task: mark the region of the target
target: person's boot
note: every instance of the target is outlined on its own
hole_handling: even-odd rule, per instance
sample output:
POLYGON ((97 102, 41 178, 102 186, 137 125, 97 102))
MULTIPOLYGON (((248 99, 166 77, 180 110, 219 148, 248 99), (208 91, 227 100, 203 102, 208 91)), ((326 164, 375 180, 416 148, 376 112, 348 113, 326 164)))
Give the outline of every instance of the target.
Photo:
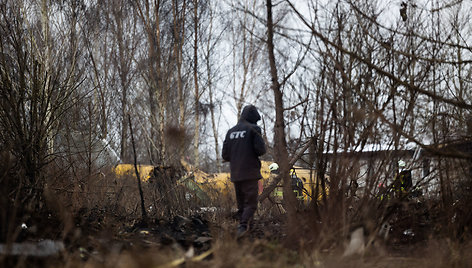
POLYGON ((237 212, 232 213, 231 218, 234 220, 239 222, 241 220, 242 212, 238 210, 237 212))
POLYGON ((248 231, 247 225, 240 224, 238 227, 237 232, 237 237, 238 239, 246 235, 248 231))

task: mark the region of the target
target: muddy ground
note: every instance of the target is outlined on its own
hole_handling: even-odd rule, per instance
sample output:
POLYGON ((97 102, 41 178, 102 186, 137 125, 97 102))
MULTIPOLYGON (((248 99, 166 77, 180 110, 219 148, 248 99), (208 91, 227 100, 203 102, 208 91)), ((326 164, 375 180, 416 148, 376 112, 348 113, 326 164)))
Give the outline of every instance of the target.
POLYGON ((310 239, 301 239, 295 243, 287 243, 286 220, 283 215, 259 215, 249 235, 237 240, 234 233, 237 223, 229 213, 207 212, 184 216, 178 215, 169 220, 149 219, 147 223, 134 219, 120 217, 104 210, 96 209, 74 219, 74 227, 64 234, 61 224, 50 219, 36 220, 42 225, 35 235, 28 229, 23 230, 21 235, 22 241, 38 241, 41 236, 64 241, 64 249, 57 254, 48 257, 10 256, 3 255, 0 263, 5 267, 354 267, 471 267, 472 259, 469 253, 472 247, 468 241, 457 242, 446 239, 436 239, 432 237, 435 227, 419 218, 413 220, 405 216, 396 218, 390 227, 390 234, 387 240, 376 239, 370 243, 362 253, 342 258, 343 251, 349 238, 329 244, 325 238, 323 246, 310 244, 310 239))

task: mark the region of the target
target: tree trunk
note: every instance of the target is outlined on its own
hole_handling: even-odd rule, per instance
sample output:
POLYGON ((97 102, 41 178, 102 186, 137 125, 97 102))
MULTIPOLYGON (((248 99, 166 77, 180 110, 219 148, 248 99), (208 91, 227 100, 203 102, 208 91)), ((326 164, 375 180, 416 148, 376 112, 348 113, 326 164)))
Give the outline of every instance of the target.
MULTIPOLYGON (((41 5, 41 10, 42 30, 44 45, 44 63, 43 61, 44 69, 44 75, 45 79, 44 86, 44 90, 45 94, 48 94, 50 90, 49 87, 51 78, 50 71, 50 60, 51 62, 50 56, 49 33, 50 29, 49 28, 49 9, 47 0, 42 0, 41 5)), ((50 128, 47 128, 46 140, 47 144, 47 153, 52 156, 53 153, 54 142, 52 131, 50 128)), ((45 122, 49 122, 51 118, 51 109, 49 102, 46 112, 46 118, 45 122)), ((44 96, 48 99, 49 99, 49 96, 44 96)))
POLYGON ((275 60, 273 38, 274 29, 272 17, 272 4, 271 0, 267 0, 267 42, 271 79, 272 81, 271 88, 274 94, 274 101, 276 112, 276 117, 274 131, 274 147, 275 159, 281 170, 281 174, 283 181, 284 204, 288 214, 289 228, 294 226, 298 222, 296 218, 296 198, 292 191, 289 173, 289 163, 287 147, 285 136, 285 130, 283 98, 283 94, 281 90, 281 86, 278 80, 277 68, 275 60))
POLYGON ((117 41, 119 57, 118 61, 120 65, 119 71, 121 91, 122 98, 121 101, 121 109, 122 121, 121 130, 120 153, 120 157, 123 161, 128 162, 129 154, 127 144, 128 130, 126 122, 128 113, 128 98, 127 100, 128 90, 127 86, 128 82, 127 80, 128 74, 128 67, 125 58, 125 47, 123 37, 123 33, 122 16, 119 12, 116 18, 117 28, 117 41))
POLYGON ((150 160, 151 164, 156 165, 157 163, 164 165, 165 146, 163 141, 164 137, 164 115, 163 90, 161 80, 162 80, 161 65, 160 29, 160 16, 159 18, 160 1, 155 1, 154 14, 155 12, 155 19, 151 21, 150 14, 150 9, 149 2, 146 1, 144 6, 145 10, 141 7, 140 2, 136 2, 138 14, 142 21, 145 27, 148 44, 148 49, 150 61, 150 78, 151 82, 148 86, 148 90, 150 110, 151 133, 150 150, 150 160), (155 33, 151 24, 151 23, 155 23, 155 33), (157 116, 160 119, 158 124, 157 116), (159 95, 159 90, 161 91, 159 95))
POLYGON ((194 70, 193 74, 194 76, 195 98, 195 124, 194 147, 194 158, 195 158, 194 162, 197 167, 199 164, 199 143, 200 135, 199 131, 200 125, 199 99, 199 94, 198 75, 197 71, 198 65, 198 22, 199 24, 198 17, 198 1, 194 0, 194 37, 195 35, 194 42, 194 70))
MULTIPOLYGON (((185 127, 185 103, 184 90, 182 81, 182 77, 183 45, 185 37, 185 21, 186 5, 186 1, 183 1, 182 5, 182 9, 178 12, 178 1, 173 1, 173 10, 174 44, 173 48, 174 50, 174 56, 177 67, 177 77, 178 99, 179 113, 178 122, 179 130, 183 131, 185 127)), ((184 149, 184 139, 183 137, 179 139, 178 148, 178 160, 182 157, 184 149)))

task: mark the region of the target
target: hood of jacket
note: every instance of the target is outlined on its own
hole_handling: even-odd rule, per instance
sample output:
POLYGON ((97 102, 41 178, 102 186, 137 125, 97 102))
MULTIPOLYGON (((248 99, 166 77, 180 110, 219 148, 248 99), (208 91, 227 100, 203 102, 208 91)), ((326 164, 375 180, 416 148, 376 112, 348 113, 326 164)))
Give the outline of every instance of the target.
POLYGON ((244 120, 249 122, 250 123, 256 124, 261 118, 260 114, 258 113, 257 108, 253 105, 248 105, 244 107, 240 117, 240 120, 244 120))

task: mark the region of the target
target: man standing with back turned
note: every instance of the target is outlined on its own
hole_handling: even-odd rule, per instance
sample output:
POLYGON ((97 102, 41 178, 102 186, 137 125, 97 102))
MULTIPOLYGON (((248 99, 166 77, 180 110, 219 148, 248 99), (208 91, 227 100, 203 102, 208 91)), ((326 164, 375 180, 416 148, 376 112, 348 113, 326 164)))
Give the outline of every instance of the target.
POLYGON ((223 146, 222 155, 223 160, 230 162, 231 180, 234 185, 238 210, 239 224, 237 232, 238 237, 243 236, 247 231, 257 207, 258 197, 258 180, 262 178, 260 170, 261 164, 259 157, 266 152, 265 144, 261 132, 261 128, 255 124, 262 118, 254 105, 248 105, 243 108, 238 124, 232 128, 227 132, 223 146))

